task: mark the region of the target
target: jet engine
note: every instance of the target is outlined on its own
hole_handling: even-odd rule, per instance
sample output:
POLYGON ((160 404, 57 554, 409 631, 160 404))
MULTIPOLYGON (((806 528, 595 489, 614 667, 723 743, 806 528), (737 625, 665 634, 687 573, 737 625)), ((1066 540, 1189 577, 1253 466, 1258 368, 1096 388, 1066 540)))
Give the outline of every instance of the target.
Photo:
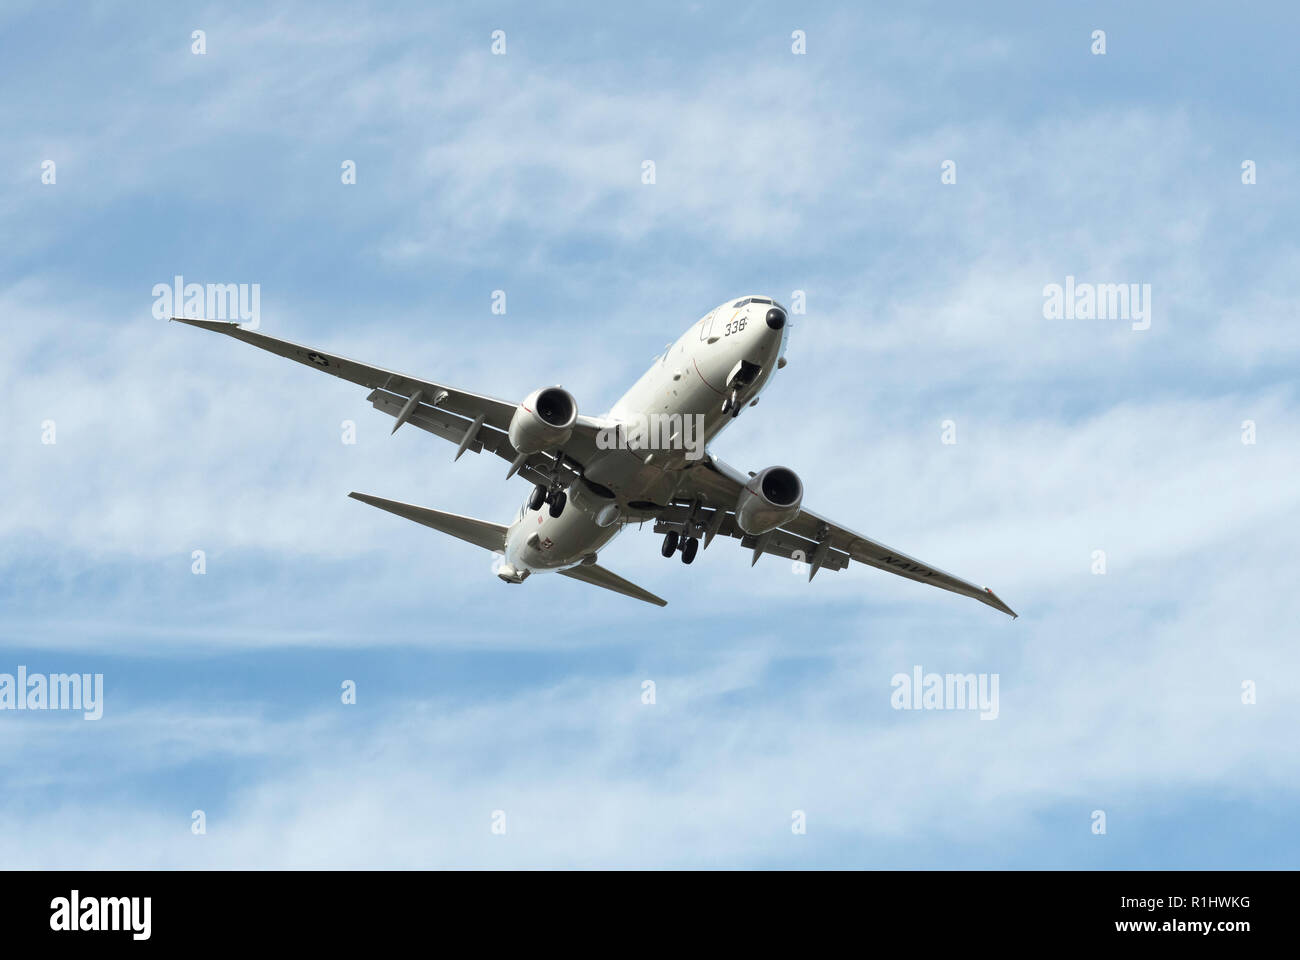
POLYGON ((749 479, 739 496, 736 507, 736 520, 741 530, 750 535, 759 535, 779 527, 795 518, 800 510, 803 492, 801 481, 793 471, 785 467, 776 466, 767 468, 749 479))
POLYGON ((577 417, 577 405, 573 396, 559 386, 538 389, 530 394, 520 403, 511 420, 508 430, 509 440, 515 450, 523 454, 530 454, 562 447, 570 437, 577 417))

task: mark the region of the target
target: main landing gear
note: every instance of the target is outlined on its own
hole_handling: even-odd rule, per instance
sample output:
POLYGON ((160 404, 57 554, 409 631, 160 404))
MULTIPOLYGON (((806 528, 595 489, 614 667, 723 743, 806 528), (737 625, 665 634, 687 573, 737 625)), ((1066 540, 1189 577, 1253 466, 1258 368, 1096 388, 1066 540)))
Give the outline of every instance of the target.
POLYGON ((533 491, 529 498, 528 505, 531 510, 540 510, 543 504, 549 504, 548 514, 553 518, 558 518, 562 513, 567 502, 567 495, 564 490, 550 490, 545 486, 539 484, 535 486, 533 491))
POLYGON ((687 564, 692 563, 696 556, 699 546, 699 542, 697 538, 686 536, 680 536, 678 532, 674 530, 666 533, 661 549, 661 554, 666 558, 670 557, 680 548, 682 563, 687 564))
POLYGON ((693 562, 698 551, 699 545, 699 540, 693 537, 689 537, 684 540, 681 547, 682 555, 681 559, 684 564, 689 564, 693 562))

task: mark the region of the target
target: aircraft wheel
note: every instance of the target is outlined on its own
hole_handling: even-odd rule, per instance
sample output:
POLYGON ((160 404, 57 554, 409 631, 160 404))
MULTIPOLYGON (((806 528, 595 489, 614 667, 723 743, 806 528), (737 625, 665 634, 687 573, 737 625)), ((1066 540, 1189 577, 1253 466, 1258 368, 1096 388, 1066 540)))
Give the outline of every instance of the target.
POLYGON ((541 485, 536 485, 531 494, 528 503, 529 509, 535 511, 539 510, 546 501, 547 497, 547 489, 541 485))
POLYGON ((671 530, 666 533, 661 549, 661 553, 665 558, 670 557, 676 551, 678 544, 678 534, 676 530, 671 530))
POLYGON ((682 546, 682 563, 687 564, 692 563, 695 558, 698 551, 699 541, 692 537, 685 540, 682 546))
POLYGON ((559 491, 555 496, 549 507, 549 515, 553 518, 558 518, 562 513, 567 501, 567 496, 565 492, 559 491))

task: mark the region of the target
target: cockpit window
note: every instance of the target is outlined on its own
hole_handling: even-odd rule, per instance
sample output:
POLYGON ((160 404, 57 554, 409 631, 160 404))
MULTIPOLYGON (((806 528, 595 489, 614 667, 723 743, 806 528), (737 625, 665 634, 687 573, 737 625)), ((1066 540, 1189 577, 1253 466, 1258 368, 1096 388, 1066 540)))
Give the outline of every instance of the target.
POLYGON ((751 298, 750 302, 759 304, 772 305, 773 301, 769 299, 754 297, 756 298, 751 298))
POLYGON ((739 308, 747 305, 753 302, 751 297, 750 299, 744 299, 740 300, 733 304, 733 308, 739 308))

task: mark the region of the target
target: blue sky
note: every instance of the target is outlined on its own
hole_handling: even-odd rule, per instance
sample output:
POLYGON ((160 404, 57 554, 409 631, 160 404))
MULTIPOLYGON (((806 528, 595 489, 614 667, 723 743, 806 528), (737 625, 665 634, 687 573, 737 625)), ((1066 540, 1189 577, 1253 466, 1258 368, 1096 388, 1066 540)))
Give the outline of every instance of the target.
POLYGON ((0 438, 0 672, 103 672, 105 715, 0 712, 0 866, 296 866, 1293 867, 1300 863, 1296 529, 1300 518, 1298 141, 1293 41, 1300 17, 1292 4, 956 4, 612 8, 607 5, 59 5, 12 2, 0 9, 0 438), (601 562, 671 601, 663 611, 556 577, 505 588, 484 552, 346 499, 350 489, 506 521, 527 492, 498 462, 392 426, 356 389, 242 345, 154 319, 152 288, 178 274, 198 283, 259 283, 263 331, 505 398, 561 381, 590 413, 607 409, 664 345, 726 297, 806 291, 781 375, 713 451, 745 470, 783 462, 799 471, 812 509, 998 591, 1022 619, 861 567, 815 579, 720 541, 689 568, 662 560, 652 534, 626 532, 601 562), (912 669, 1000 676, 1000 715, 892 710, 890 678, 912 669), (1066 279, 1152 285, 1152 324, 1044 318, 1043 287, 1066 279), (492 291, 507 291, 507 315, 491 313, 492 291))

